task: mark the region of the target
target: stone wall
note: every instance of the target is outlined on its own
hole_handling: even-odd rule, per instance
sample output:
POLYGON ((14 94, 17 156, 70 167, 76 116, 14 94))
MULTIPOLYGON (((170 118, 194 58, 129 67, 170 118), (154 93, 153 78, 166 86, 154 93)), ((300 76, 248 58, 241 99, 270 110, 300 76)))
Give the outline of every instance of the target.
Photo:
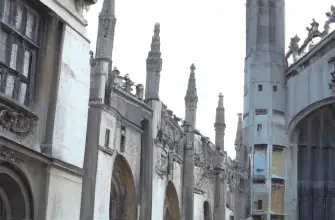
POLYGON ((89 61, 89 42, 69 26, 65 26, 64 31, 63 48, 61 62, 61 69, 55 116, 52 155, 56 158, 78 167, 83 167, 85 147, 88 112, 89 84, 90 80, 89 61))

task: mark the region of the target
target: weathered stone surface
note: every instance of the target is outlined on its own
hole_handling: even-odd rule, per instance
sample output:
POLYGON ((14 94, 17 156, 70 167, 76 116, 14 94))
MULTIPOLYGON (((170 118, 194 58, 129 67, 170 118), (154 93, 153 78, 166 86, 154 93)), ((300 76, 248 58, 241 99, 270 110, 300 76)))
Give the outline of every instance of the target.
POLYGON ((55 117, 56 119, 54 125, 54 135, 52 153, 54 157, 79 167, 83 167, 83 161, 85 149, 87 118, 87 109, 89 93, 89 59, 88 55, 89 51, 89 44, 87 40, 80 37, 73 29, 66 25, 65 32, 63 50, 61 65, 61 70, 55 117), (77 55, 73 57, 73 51, 77 51, 77 55))

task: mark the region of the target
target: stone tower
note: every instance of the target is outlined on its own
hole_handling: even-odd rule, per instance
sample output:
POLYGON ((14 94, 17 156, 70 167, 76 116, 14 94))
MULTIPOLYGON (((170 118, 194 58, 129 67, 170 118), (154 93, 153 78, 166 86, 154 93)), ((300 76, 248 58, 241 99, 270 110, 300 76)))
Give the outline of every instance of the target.
POLYGON ((242 144, 242 126, 242 114, 240 113, 238 113, 238 121, 237 125, 236 136, 234 145, 235 145, 236 156, 236 160, 242 165, 241 163, 241 159, 244 158, 241 151, 243 149, 241 149, 243 145, 242 144))
POLYGON ((227 179, 225 174, 224 163, 225 159, 224 148, 224 138, 226 125, 225 122, 225 111, 223 101, 223 96, 220 92, 218 101, 218 105, 216 109, 216 118, 214 126, 215 128, 215 142, 216 150, 213 165, 216 175, 215 184, 214 182, 215 187, 214 204, 214 211, 213 220, 218 220, 225 219, 226 212, 226 188, 227 186, 226 181, 227 179))
POLYGON ((182 220, 193 220, 194 210, 194 168, 195 164, 194 159, 194 132, 196 124, 196 112, 198 99, 196 86, 195 71, 195 67, 193 63, 190 68, 190 73, 187 90, 185 98, 185 122, 184 126, 183 126, 186 138, 185 139, 184 157, 183 180, 183 186, 182 209, 182 220))
POLYGON ((221 151, 224 151, 224 138, 226 125, 225 122, 225 111, 223 103, 223 96, 221 92, 219 95, 218 105, 216 109, 216 118, 214 126, 215 128, 215 143, 216 147, 220 148, 221 151))
POLYGON ((101 103, 105 103, 109 101, 112 83, 112 56, 114 40, 115 26, 116 22, 115 13, 115 0, 104 0, 103 4, 102 9, 99 15, 98 34, 97 33, 96 53, 95 58, 91 58, 91 70, 90 93, 90 101, 101 103))
POLYGON ((250 197, 249 206, 250 215, 255 216, 263 216, 263 219, 270 220, 272 216, 279 220, 283 218, 279 215, 284 215, 284 211, 278 208, 277 201, 272 199, 273 190, 278 182, 285 185, 285 180, 278 177, 277 171, 272 169, 274 163, 272 159, 277 150, 283 150, 287 145, 287 141, 285 135, 285 92, 284 90, 285 78, 284 72, 286 67, 285 54, 285 42, 284 38, 285 34, 285 4, 284 0, 247 0, 246 9, 246 53, 245 66, 244 105, 243 120, 244 138, 248 152, 252 152, 250 155, 250 197), (278 216, 274 215, 270 215, 277 212, 278 216))
POLYGON ((152 38, 151 46, 151 50, 149 51, 148 56, 146 62, 147 73, 146 74, 146 80, 145 99, 148 100, 159 100, 159 95, 160 77, 160 73, 162 69, 162 62, 160 48, 160 24, 156 22, 154 30, 154 34, 152 38))
POLYGON ((116 23, 115 10, 115 0, 104 0, 101 12, 100 11, 99 18, 98 31, 96 47, 96 58, 104 58, 110 60, 112 60, 112 56, 114 40, 115 28, 116 23))

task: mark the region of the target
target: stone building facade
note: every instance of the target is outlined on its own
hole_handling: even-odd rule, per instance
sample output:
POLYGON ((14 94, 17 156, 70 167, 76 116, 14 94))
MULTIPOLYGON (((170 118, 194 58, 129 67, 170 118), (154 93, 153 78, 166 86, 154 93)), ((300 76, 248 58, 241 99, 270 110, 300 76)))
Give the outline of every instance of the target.
POLYGON ((334 150, 335 144, 333 136, 334 127, 335 75, 335 32, 331 30, 331 26, 335 21, 335 7, 332 6, 326 14, 326 20, 320 28, 319 23, 313 19, 307 30, 308 36, 301 44, 298 36, 292 37, 287 51, 285 54, 285 0, 247 0, 247 8, 245 76, 244 109, 242 120, 242 132, 238 134, 236 145, 237 157, 239 164, 239 183, 244 200, 235 200, 235 204, 242 208, 241 213, 236 214, 237 219, 251 218, 268 220, 273 219, 298 220, 335 219, 335 191, 333 165, 334 150))
POLYGON ((70 0, 66 1, 54 0, 0 0, 0 73, 1 77, 0 108, 0 219, 40 220, 51 219, 80 219, 84 158, 88 110, 87 105, 89 98, 90 77, 89 56, 89 42, 85 31, 86 21, 83 16, 84 7, 94 4, 94 0, 70 0), (76 56, 72 55, 76 50, 76 56))
POLYGON ((84 171, 84 176, 81 213, 81 220, 135 219, 150 220, 182 220, 212 220, 233 219, 235 171, 236 163, 228 157, 224 149, 224 139, 225 123, 223 95, 219 95, 215 124, 216 139, 214 144, 196 129, 198 97, 197 93, 195 73, 196 68, 193 63, 190 67, 190 74, 185 99, 185 113, 184 120, 177 116, 159 99, 160 76, 162 68, 162 61, 160 49, 160 25, 155 23, 151 46, 146 62, 146 85, 138 84, 132 81, 129 74, 122 75, 118 69, 113 67, 112 56, 116 21, 114 0, 104 0, 102 10, 99 16, 96 53, 91 52, 91 77, 84 171))

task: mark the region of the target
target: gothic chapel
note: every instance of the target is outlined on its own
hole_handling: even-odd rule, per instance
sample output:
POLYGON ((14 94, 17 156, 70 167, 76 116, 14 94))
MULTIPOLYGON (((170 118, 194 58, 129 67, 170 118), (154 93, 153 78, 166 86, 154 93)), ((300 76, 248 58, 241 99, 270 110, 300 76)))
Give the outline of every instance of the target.
POLYGON ((160 47, 160 23, 155 23, 150 49, 146 62, 146 81, 145 85, 133 82, 129 74, 123 75, 117 68, 113 67, 112 58, 116 22, 115 11, 115 0, 104 0, 99 19, 96 50, 95 54, 91 51, 91 74, 87 132, 84 168, 83 188, 80 219, 84 220, 99 219, 119 220, 123 219, 134 220, 138 219, 145 220, 190 220, 194 219, 219 220, 233 218, 234 200, 235 162, 229 158, 224 150, 225 115, 223 95, 219 94, 215 123, 215 144, 196 129, 198 99, 195 74, 196 68, 193 63, 190 67, 189 79, 185 97, 185 115, 184 120, 174 114, 172 110, 167 107, 159 97, 160 77, 162 66, 162 61, 160 47))
POLYGON ((155 25, 149 53, 146 62, 146 85, 134 83, 128 74, 122 75, 118 69, 113 68, 112 57, 116 21, 114 0, 104 0, 99 18, 96 53, 88 51, 90 46, 86 31, 87 22, 82 14, 89 6, 95 4, 97 0, 0 0, 0 220, 180 220, 211 220, 234 219, 234 198, 236 178, 235 171, 237 164, 227 156, 224 145, 225 117, 223 95, 219 94, 215 122, 215 144, 196 129, 198 96, 196 85, 196 68, 194 64, 190 65, 189 79, 185 97, 185 113, 184 120, 174 114, 159 98, 159 90, 162 61, 160 47, 160 24, 155 25))

